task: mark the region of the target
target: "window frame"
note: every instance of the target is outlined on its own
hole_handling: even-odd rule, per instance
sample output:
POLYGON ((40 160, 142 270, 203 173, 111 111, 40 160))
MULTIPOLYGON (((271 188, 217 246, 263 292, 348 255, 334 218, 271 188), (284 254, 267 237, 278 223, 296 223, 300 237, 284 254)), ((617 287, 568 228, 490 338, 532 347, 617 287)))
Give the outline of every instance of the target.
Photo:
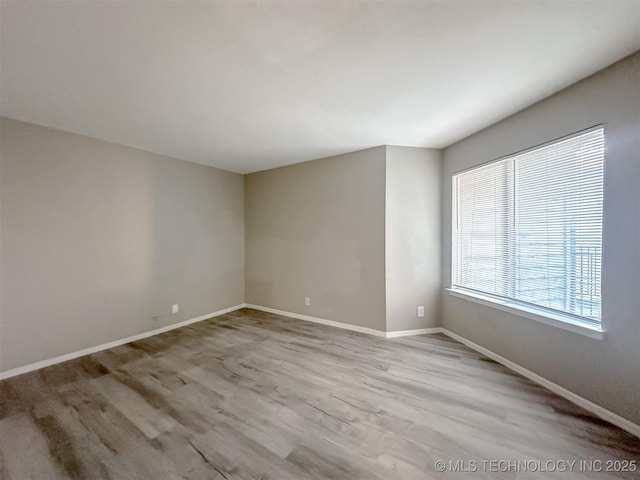
MULTIPOLYGON (((451 173, 451 255, 450 262, 451 274, 449 287, 445 288, 449 295, 516 315, 556 327, 598 339, 604 338, 605 331, 604 300, 601 295, 601 314, 599 322, 573 314, 509 298, 478 291, 472 289, 454 285, 457 264, 457 228, 458 214, 456 180, 457 175, 490 165, 582 135, 598 130, 602 130, 605 155, 606 158, 606 132, 604 124, 598 124, 507 155, 451 173)), ((601 241, 600 283, 603 277, 604 253, 603 231, 601 241)), ((602 199, 603 203, 602 224, 604 229, 605 216, 604 201, 605 194, 604 189, 605 179, 603 175, 603 188, 602 199)), ((603 170, 607 163, 603 161, 603 170)))

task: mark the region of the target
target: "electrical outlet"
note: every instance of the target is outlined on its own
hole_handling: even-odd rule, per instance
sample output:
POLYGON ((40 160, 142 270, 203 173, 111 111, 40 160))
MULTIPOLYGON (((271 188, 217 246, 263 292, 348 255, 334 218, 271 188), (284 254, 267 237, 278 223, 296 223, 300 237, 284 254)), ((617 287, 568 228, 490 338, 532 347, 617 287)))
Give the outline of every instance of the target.
POLYGON ((173 304, 172 307, 172 314, 177 314, 179 311, 179 304, 173 304))
POLYGON ((311 301, 310 298, 311 297, 305 297, 305 306, 310 306, 311 301))
POLYGON ((424 306, 418 306, 417 309, 417 317, 424 317, 424 306))

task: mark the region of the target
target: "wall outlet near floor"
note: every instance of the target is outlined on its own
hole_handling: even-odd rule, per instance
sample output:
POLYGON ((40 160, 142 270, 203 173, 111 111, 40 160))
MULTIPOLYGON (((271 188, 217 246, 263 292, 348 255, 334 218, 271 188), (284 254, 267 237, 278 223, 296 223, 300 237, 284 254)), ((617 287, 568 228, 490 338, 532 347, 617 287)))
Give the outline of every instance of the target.
POLYGON ((179 311, 179 304, 173 304, 172 307, 172 314, 177 314, 179 311))
POLYGON ((310 298, 311 297, 305 297, 304 302, 305 302, 305 306, 310 306, 311 301, 310 298))
POLYGON ((417 317, 424 317, 424 306, 418 306, 417 309, 417 317))

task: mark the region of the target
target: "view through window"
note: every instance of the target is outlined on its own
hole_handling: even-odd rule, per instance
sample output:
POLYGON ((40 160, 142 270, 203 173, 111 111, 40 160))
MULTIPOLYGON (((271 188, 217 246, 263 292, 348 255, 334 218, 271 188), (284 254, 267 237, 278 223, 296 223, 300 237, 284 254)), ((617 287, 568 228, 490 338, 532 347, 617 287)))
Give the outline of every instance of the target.
POLYGON ((604 146, 604 129, 596 128, 453 175, 453 288, 486 295, 568 314, 598 324, 601 317, 601 282, 604 146))

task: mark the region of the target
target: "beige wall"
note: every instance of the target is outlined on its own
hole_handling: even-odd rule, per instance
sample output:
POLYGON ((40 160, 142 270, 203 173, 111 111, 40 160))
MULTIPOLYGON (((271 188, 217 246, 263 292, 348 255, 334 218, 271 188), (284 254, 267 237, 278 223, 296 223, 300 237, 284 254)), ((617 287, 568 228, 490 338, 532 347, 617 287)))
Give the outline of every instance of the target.
POLYGON ((440 219, 441 215, 441 154, 440 150, 392 146, 386 146, 386 230, 385 253, 386 275, 386 331, 398 331, 438 326, 440 314, 439 308, 441 281, 440 271, 441 257, 440 247, 441 241, 440 219), (417 309, 420 305, 425 307, 425 317, 417 318, 417 309))
POLYGON ((241 175, 116 145, 81 136, 2 118, 0 125, 1 142, 0 185, 1 230, 0 247, 0 371, 119 339, 236 305, 244 302, 244 268, 243 179, 241 175), (171 316, 171 303, 180 304, 180 313, 171 316))
POLYGON ((458 171, 600 123, 604 124, 606 145, 602 288, 603 325, 607 333, 603 340, 597 340, 443 294, 443 326, 636 423, 640 423, 640 112, 640 53, 635 55, 502 122, 447 148, 444 153, 443 192, 443 279, 446 286, 451 284, 451 175, 458 171))
POLYGON ((245 176, 246 207, 245 212, 246 247, 246 297, 248 303, 385 331, 385 271, 384 258, 385 146, 366 150, 251 174, 245 176), (311 297, 311 306, 304 306, 304 296, 311 297))

